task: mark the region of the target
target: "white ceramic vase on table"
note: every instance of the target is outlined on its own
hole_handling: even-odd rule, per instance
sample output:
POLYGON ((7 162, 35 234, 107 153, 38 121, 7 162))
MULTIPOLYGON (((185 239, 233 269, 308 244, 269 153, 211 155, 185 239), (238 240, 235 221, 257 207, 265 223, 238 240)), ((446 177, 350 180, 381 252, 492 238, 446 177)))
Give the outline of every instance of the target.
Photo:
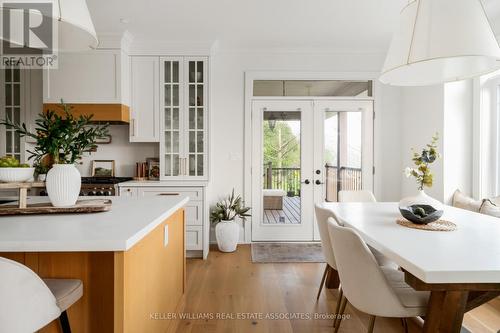
POLYGON ((65 207, 74 205, 78 199, 81 187, 81 177, 80 173, 74 164, 54 164, 47 174, 46 179, 46 187, 47 193, 51 202, 54 207, 65 207))
POLYGON ((222 221, 216 224, 215 230, 218 247, 221 252, 233 252, 236 250, 239 238, 239 225, 233 220, 229 221, 222 221))
POLYGON ((443 210, 443 204, 439 201, 427 195, 424 190, 419 190, 417 194, 415 196, 409 197, 402 199, 399 203, 399 207, 408 207, 414 205, 428 205, 433 207, 434 209, 439 210, 443 210))

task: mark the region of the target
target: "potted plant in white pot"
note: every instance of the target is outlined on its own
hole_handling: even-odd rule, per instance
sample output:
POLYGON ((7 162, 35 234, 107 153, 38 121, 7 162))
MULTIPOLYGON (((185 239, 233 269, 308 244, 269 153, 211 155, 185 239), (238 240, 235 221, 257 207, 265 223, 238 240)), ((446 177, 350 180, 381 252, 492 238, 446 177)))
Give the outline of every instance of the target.
POLYGON ((218 247, 221 252, 233 252, 236 250, 239 238, 239 226, 235 220, 239 216, 244 222, 246 218, 250 216, 249 212, 251 208, 245 207, 241 195, 235 196, 233 188, 232 194, 225 199, 217 203, 213 209, 212 208, 210 219, 212 223, 216 224, 215 229, 218 247))
POLYGON ((82 115, 75 117, 72 113, 70 107, 61 101, 61 114, 52 111, 42 112, 36 122, 35 134, 27 130, 26 124, 19 124, 9 119, 0 122, 0 124, 11 127, 22 136, 31 137, 37 141, 33 149, 27 151, 30 155, 29 159, 34 159, 36 165, 42 164, 49 168, 46 178, 46 187, 49 198, 54 207, 64 207, 74 205, 78 198, 81 186, 81 176, 75 164, 82 156, 83 152, 96 148, 96 140, 108 137, 108 124, 102 125, 91 125, 92 115, 82 115))
POLYGON ((434 177, 432 173, 431 166, 435 161, 441 157, 441 156, 438 150, 438 145, 439 135, 436 133, 429 144, 418 153, 412 149, 413 153, 412 160, 416 167, 407 167, 405 170, 405 174, 407 178, 414 177, 418 186, 418 193, 414 196, 402 199, 399 204, 400 207, 406 207, 414 205, 428 205, 438 210, 442 210, 442 203, 439 201, 427 195, 425 192, 425 187, 432 188, 434 177))

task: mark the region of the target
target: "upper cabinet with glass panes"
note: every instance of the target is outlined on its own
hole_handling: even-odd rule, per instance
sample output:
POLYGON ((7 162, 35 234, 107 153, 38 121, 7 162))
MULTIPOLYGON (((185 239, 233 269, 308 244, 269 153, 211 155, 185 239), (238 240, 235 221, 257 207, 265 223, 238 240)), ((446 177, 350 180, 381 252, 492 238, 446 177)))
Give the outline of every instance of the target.
MULTIPOLYGON (((22 120, 21 114, 23 105, 22 90, 22 83, 21 70, 18 68, 7 68, 2 71, 0 77, 4 83, 0 85, 1 92, 0 95, 2 97, 0 101, 0 119, 9 119, 20 125, 22 120)), ((0 126, 0 155, 10 155, 15 157, 19 160, 23 159, 21 148, 21 139, 19 133, 16 133, 12 127, 8 127, 0 126)))
POLYGON ((207 91, 207 57, 166 57, 160 59, 160 117, 161 121, 160 140, 160 153, 161 179, 190 179, 207 180, 207 118, 208 109, 207 91))

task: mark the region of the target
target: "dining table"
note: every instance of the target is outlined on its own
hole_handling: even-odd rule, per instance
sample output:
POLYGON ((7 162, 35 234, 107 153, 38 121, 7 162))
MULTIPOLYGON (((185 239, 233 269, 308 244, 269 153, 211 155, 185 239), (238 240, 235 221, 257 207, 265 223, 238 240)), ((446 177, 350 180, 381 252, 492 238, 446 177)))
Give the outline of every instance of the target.
POLYGON ((397 202, 347 203, 326 202, 321 205, 334 213, 339 223, 347 227, 355 229, 367 244, 380 252, 398 265, 405 275, 405 282, 417 291, 430 291, 430 297, 424 321, 423 331, 427 333, 457 333, 461 331, 464 314, 469 311, 499 296, 500 292, 500 219, 470 211, 445 205, 442 220, 454 223, 457 229, 451 231, 434 231, 411 228, 398 224, 397 220, 401 218, 397 202))

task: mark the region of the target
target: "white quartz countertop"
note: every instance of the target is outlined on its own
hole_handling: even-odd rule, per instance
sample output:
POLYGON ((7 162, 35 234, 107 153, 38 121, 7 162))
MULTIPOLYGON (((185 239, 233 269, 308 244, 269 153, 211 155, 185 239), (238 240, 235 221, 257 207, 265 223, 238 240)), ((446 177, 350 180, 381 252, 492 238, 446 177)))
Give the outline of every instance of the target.
POLYGON ((117 185, 120 187, 202 187, 207 185, 207 181, 172 181, 170 180, 168 181, 150 180, 138 181, 132 180, 130 181, 122 182, 117 185))
MULTIPOLYGON (((184 198, 173 196, 160 196, 156 197, 102 197, 113 201, 110 212, 86 214, 60 214, 21 216, 10 216, 0 217, 0 252, 56 252, 95 251, 127 251, 189 201, 189 198, 184 198)), ((40 202, 47 201, 48 197, 31 197, 28 202, 40 202)), ((82 201, 89 198, 83 196, 82 201)))

